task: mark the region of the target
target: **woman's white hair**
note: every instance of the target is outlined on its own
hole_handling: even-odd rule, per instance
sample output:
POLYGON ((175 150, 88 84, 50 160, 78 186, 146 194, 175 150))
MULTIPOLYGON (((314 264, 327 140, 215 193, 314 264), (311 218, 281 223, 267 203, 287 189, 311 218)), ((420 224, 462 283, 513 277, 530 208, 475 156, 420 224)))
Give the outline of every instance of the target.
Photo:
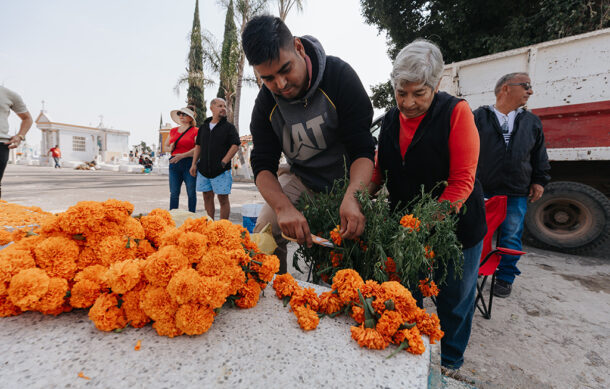
POLYGON ((444 65, 442 54, 437 45, 425 39, 417 39, 403 48, 399 53, 394 61, 391 77, 392 85, 394 89, 405 83, 412 82, 423 83, 433 89, 437 87, 442 76, 444 65))

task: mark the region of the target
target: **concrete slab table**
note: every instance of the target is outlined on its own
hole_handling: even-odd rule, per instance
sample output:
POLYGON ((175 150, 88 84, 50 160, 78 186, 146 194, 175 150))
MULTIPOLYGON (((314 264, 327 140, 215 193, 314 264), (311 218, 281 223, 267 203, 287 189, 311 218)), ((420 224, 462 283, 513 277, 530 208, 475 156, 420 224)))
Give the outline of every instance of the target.
MULTIPOLYGON (((431 362, 438 347, 431 349, 425 336, 426 352, 420 357, 403 352, 390 359, 384 359, 394 350, 394 346, 380 351, 360 348, 350 335, 350 327, 355 322, 349 317, 323 318, 316 330, 305 332, 300 329, 295 316, 275 295, 270 285, 254 309, 223 308, 209 331, 201 336, 181 336, 173 338, 158 336, 150 325, 140 329, 128 328, 120 333, 98 331, 88 317, 87 310, 77 310, 54 317, 29 311, 16 317, 0 318, 0 387, 7 388, 92 388, 209 388, 424 388, 436 386, 431 362), (134 351, 137 340, 141 340, 141 350, 134 351), (80 371, 91 380, 77 377, 80 371)), ((303 287, 314 287, 319 294, 329 289, 300 281, 303 287)))

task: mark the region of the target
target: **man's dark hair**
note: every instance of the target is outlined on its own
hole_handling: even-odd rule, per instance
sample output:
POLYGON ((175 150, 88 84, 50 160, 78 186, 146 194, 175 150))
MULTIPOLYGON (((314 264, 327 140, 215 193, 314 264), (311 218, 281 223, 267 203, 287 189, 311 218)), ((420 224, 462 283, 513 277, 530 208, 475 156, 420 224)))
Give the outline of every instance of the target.
POLYGON ((269 15, 261 15, 255 17, 248 22, 242 33, 242 45, 249 64, 253 66, 275 60, 279 57, 279 49, 293 48, 294 37, 286 25, 280 18, 269 15))

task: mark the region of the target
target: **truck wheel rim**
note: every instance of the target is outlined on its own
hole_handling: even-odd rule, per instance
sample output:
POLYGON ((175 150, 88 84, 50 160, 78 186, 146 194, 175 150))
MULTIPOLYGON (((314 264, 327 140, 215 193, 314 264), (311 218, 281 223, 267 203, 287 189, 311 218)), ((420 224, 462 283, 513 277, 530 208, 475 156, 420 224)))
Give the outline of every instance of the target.
POLYGON ((587 234, 593 227, 593 216, 588 208, 582 203, 573 199, 563 198, 555 198, 544 202, 538 209, 539 211, 535 218, 537 226, 541 229, 552 239, 560 239, 564 241, 569 237, 569 240, 578 239, 587 234))

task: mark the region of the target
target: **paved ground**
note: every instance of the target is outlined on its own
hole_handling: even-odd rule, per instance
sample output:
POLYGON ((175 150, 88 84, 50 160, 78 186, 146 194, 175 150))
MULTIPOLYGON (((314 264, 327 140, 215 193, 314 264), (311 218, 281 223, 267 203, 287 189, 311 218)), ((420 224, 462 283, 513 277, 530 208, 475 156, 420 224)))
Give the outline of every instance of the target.
MULTIPOLYGON (((477 387, 524 388, 610 388, 610 341, 610 254, 602 253, 595 258, 573 256, 526 247, 527 255, 519 262, 523 274, 515 281, 513 294, 507 299, 495 299, 491 320, 485 320, 479 313, 475 314, 471 339, 462 373, 477 381, 477 387)), ((136 213, 145 213, 156 207, 167 208, 169 200, 167 176, 132 174, 96 171, 55 170, 47 167, 30 167, 9 165, 2 183, 3 200, 26 205, 36 205, 48 211, 61 211, 81 200, 103 200, 114 198, 134 202, 136 213)), ((262 198, 252 183, 235 182, 231 198, 232 206, 231 221, 241 222, 240 210, 241 204, 261 202, 262 198)), ((180 202, 182 208, 186 208, 186 196, 183 192, 180 202)), ((203 211, 203 202, 200 196, 197 209, 203 211)), ((299 278, 306 278, 302 275, 295 274, 299 278)))

